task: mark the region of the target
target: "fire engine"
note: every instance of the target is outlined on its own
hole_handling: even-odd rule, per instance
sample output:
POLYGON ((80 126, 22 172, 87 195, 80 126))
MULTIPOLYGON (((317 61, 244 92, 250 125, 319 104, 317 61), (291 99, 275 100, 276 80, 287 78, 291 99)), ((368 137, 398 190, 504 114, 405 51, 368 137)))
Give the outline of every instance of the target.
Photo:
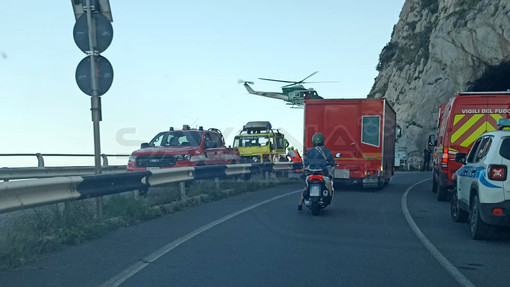
POLYGON ((457 153, 468 153, 473 144, 478 137, 487 131, 492 131, 497 129, 497 120, 510 117, 510 92, 462 92, 453 96, 448 103, 440 106, 439 113, 438 126, 437 134, 429 136, 429 145, 435 146, 432 159, 433 172, 432 191, 437 194, 438 201, 444 201, 448 199, 455 186, 454 174, 460 168, 462 164, 454 160, 457 153))
POLYGON ((314 133, 322 133, 325 138, 325 145, 335 157, 336 166, 334 173, 335 182, 347 181, 361 183, 363 187, 368 188, 372 187, 381 188, 389 182, 394 172, 395 146, 396 136, 401 131, 397 132, 396 113, 386 99, 328 99, 324 100, 305 100, 304 117, 305 126, 304 135, 305 148, 314 147, 311 140, 314 133))
POLYGON ((176 130, 172 127, 167 131, 160 132, 148 143, 142 143, 141 148, 133 152, 129 158, 128 162, 127 171, 138 171, 153 170, 162 168, 185 167, 190 167, 204 165, 216 165, 235 164, 240 162, 239 150, 225 147, 224 138, 220 130, 213 128, 206 130, 201 126, 197 129, 191 129, 188 125, 184 125, 182 130, 176 130))

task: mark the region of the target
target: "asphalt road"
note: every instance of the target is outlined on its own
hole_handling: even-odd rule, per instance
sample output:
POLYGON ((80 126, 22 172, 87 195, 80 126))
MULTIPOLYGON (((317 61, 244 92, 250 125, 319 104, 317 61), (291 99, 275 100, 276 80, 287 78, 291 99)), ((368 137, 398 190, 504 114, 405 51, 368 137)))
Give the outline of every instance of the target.
POLYGON ((470 239, 468 225, 451 221, 449 213, 449 203, 437 201, 431 190, 431 173, 397 173, 388 186, 381 190, 364 190, 349 186, 337 187, 332 204, 318 216, 312 216, 310 210, 305 208, 300 213, 296 208, 302 183, 238 195, 230 198, 181 211, 177 213, 113 232, 106 237, 60 251, 24 268, 0 273, 0 286, 322 286, 508 286, 510 279, 510 233, 506 230, 497 231, 495 240, 477 241, 470 239))

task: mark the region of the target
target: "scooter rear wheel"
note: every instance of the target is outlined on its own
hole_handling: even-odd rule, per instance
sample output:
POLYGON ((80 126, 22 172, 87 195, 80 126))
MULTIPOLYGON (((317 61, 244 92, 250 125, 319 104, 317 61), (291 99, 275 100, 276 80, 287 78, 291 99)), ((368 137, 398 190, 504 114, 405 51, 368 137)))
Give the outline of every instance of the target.
POLYGON ((317 215, 318 215, 320 210, 320 206, 319 206, 318 202, 314 201, 311 206, 312 215, 316 216, 317 215))

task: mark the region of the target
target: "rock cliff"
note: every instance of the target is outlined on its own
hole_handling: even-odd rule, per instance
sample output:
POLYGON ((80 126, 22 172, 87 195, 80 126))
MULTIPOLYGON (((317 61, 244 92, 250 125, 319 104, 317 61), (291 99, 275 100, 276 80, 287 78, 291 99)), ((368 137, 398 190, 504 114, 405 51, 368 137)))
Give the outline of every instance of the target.
POLYGON ((403 136, 398 143, 398 149, 407 151, 408 157, 420 157, 428 139, 428 135, 435 132, 440 103, 446 103, 451 96, 460 91, 498 91, 510 89, 510 0, 406 0, 389 42, 382 50, 377 68, 379 73, 367 98, 387 98, 397 112, 397 121, 403 132, 403 136))

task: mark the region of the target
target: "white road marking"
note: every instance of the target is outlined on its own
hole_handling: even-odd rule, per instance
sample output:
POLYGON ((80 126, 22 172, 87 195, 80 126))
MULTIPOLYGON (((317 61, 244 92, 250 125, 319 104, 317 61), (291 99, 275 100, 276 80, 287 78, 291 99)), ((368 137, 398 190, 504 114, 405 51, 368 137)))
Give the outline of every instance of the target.
POLYGON ((475 285, 466 277, 444 256, 440 252, 421 231, 412 218, 407 207, 407 198, 409 191, 418 185, 431 179, 427 179, 418 182, 408 188, 403 194, 401 198, 401 208, 404 215, 408 223, 413 231, 424 246, 439 263, 461 286, 466 287, 475 287, 475 285))
POLYGON ((298 190, 278 196, 272 198, 261 202, 240 210, 203 226, 173 241, 142 259, 139 262, 132 265, 115 276, 101 285, 101 287, 119 286, 124 282, 146 267, 182 244, 196 236, 224 222, 237 216, 260 206, 281 198, 303 191, 302 190, 298 190))

